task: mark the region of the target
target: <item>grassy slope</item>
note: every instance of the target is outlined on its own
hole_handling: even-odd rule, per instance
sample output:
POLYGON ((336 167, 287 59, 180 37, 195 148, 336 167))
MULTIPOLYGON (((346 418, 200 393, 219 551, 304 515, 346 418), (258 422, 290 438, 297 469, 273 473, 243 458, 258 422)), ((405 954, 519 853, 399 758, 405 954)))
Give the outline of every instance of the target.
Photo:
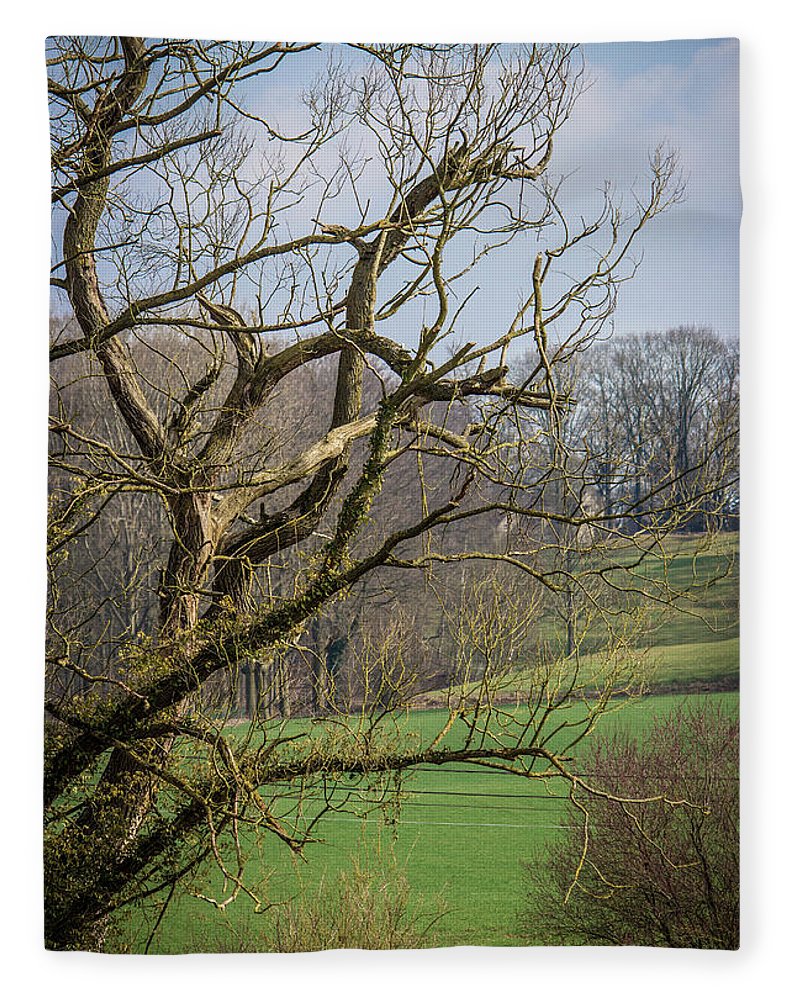
POLYGON ((654 691, 716 688, 733 689, 738 687, 739 661, 739 626, 738 611, 739 589, 739 533, 728 533, 717 538, 704 551, 698 551, 698 540, 682 538, 673 540, 667 567, 657 560, 648 569, 647 576, 663 577, 678 592, 691 591, 694 596, 680 602, 684 612, 654 613, 639 644, 649 650, 650 689, 654 691))
MULTIPOLYGON (((677 645, 685 643, 718 642, 738 635, 739 543, 738 532, 719 536, 703 551, 697 552, 698 543, 696 539, 675 539, 667 571, 667 582, 678 591, 693 590, 692 599, 680 602, 688 614, 673 613, 660 623, 658 615, 656 629, 646 634, 645 643, 650 646, 677 645)), ((665 576, 665 569, 657 560, 648 575, 665 576)))
MULTIPOLYGON (((737 689, 739 672, 739 636, 738 602, 739 594, 738 533, 718 537, 701 552, 698 538, 673 538, 665 550, 667 558, 649 557, 640 571, 640 578, 649 588, 652 580, 660 579, 678 593, 687 595, 671 610, 649 610, 634 643, 638 656, 645 654, 643 663, 649 690, 658 693, 737 689)), ((594 679, 599 673, 600 660, 595 651, 604 638, 594 630, 583 640, 580 676, 594 679)), ((502 702, 516 700, 519 692, 529 687, 529 669, 501 680, 498 698, 502 702)), ((562 643, 553 623, 542 622, 543 634, 550 644, 562 643)), ((445 703, 445 694, 426 692, 417 700, 424 705, 445 703)))

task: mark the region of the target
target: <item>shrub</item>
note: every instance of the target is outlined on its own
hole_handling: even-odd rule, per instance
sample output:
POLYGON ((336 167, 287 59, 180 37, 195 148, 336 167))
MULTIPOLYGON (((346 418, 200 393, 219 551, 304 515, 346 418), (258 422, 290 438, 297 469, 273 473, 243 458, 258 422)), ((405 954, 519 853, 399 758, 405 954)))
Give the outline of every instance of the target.
POLYGON ((431 947, 434 943, 433 928, 445 912, 441 905, 431 908, 413 905, 409 884, 404 874, 396 869, 395 864, 368 869, 355 862, 351 870, 341 872, 333 884, 323 880, 315 894, 291 901, 276 910, 272 931, 268 934, 264 951, 299 952, 329 949, 410 949, 431 947))
POLYGON ((585 783, 593 788, 614 793, 610 798, 584 790, 575 792, 571 828, 546 852, 524 868, 529 898, 520 917, 522 933, 532 943, 641 945, 709 949, 737 949, 739 939, 738 722, 719 711, 680 709, 668 718, 657 720, 642 743, 624 735, 600 743, 592 752, 585 783))
POLYGON ((317 886, 301 890, 291 899, 275 903, 264 913, 256 916, 236 914, 216 923, 210 931, 205 927, 189 942, 187 950, 220 953, 305 952, 335 949, 411 949, 433 947, 436 942, 434 928, 448 910, 440 898, 430 903, 415 896, 394 855, 386 855, 379 847, 369 851, 361 850, 352 860, 349 869, 322 878, 317 886))

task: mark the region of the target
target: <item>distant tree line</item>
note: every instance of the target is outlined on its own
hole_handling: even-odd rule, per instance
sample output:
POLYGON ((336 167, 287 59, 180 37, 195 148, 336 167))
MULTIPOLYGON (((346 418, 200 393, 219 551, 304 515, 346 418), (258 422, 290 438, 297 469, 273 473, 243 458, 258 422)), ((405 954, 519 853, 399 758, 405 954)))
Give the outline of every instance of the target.
MULTIPOLYGON (((737 346, 700 327, 682 327, 665 332, 622 335, 594 345, 576 356, 569 384, 578 401, 562 421, 565 470, 561 492, 545 490, 545 503, 572 515, 579 512, 617 524, 622 511, 625 534, 672 518, 677 531, 735 530, 739 522, 738 459, 739 367, 737 346), (686 497, 690 516, 678 518, 686 497)), ((438 689, 451 680, 460 657, 457 609, 470 597, 482 570, 470 565, 460 570, 437 567, 432 587, 412 586, 415 579, 382 567, 343 603, 331 605, 311 620, 297 641, 262 660, 244 660, 236 674, 224 677, 215 690, 216 701, 237 716, 319 714, 356 707, 373 678, 360 678, 355 667, 355 638, 368 640, 396 628, 414 666, 414 690, 438 689)), ((118 492, 107 499, 103 513, 78 536, 55 577, 58 600, 53 620, 70 633, 70 652, 89 676, 118 644, 151 631, 158 616, 157 576, 165 556, 166 525, 161 506, 146 494, 118 492)), ((90 368, 78 372, 70 364, 71 380, 64 379, 53 400, 55 410, 92 433, 125 448, 123 426, 107 422, 106 388, 90 368)), ((520 536, 520 520, 498 509, 463 530, 463 544, 506 549, 520 536)), ((420 503, 420 482, 413 469, 400 477, 399 489, 382 497, 373 514, 380 527, 396 522, 402 509, 420 503)), ((332 409, 333 375, 325 363, 309 368, 311 411, 300 417, 301 427, 332 409)), ((68 494, 68 454, 63 437, 54 431, 51 483, 53 505, 68 494)), ((305 385, 286 382, 281 388, 276 415, 285 427, 301 409, 305 385)), ((162 355, 189 366, 189 344, 176 333, 157 333, 162 355)), ((458 402, 442 409, 442 425, 461 434, 471 419, 469 406, 458 402)), ((288 556, 268 570, 272 588, 295 568, 288 556)), ((580 538, 562 540, 562 529, 553 524, 553 544, 569 552, 579 549, 580 538)), ((523 479, 540 478, 545 462, 557 461, 559 456, 542 455, 535 468, 518 470, 523 479)), ((566 615, 565 604, 542 594, 543 613, 566 615)), ((255 428, 264 447, 282 430, 276 423, 255 428)), ((553 447, 545 418, 534 418, 542 433, 539 451, 553 447)), ((373 398, 377 380, 369 374, 364 391, 373 398)), ((71 690, 80 690, 80 675, 69 671, 71 690)), ((505 421, 497 430, 505 440, 513 430, 505 421)), ((387 687, 379 676, 375 685, 383 698, 387 687)), ((427 454, 425 470, 440 460, 427 454)), ((531 654, 526 634, 522 656, 531 654)), ((526 370, 534 360, 528 356, 520 364, 526 370)), ((69 323, 53 321, 56 330, 69 323)))
POLYGON ((579 411, 575 414, 572 434, 578 446, 589 450, 592 485, 604 510, 644 508, 657 517, 653 497, 667 486, 664 501, 669 506, 694 496, 702 485, 708 494, 677 530, 702 532, 713 525, 732 530, 738 526, 739 512, 738 466, 739 374, 738 343, 719 338, 711 329, 686 325, 667 331, 618 336, 594 345, 579 359, 579 411), (711 476, 715 468, 721 475, 711 476))

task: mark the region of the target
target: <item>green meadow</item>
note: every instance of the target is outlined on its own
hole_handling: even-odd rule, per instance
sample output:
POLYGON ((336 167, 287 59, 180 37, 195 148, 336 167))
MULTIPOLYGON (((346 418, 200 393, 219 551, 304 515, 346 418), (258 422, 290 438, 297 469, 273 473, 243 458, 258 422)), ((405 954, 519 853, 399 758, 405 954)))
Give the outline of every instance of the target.
MULTIPOLYGON (((259 914, 246 897, 221 910, 195 895, 224 900, 231 890, 214 865, 209 865, 162 912, 161 898, 143 908, 127 911, 117 931, 118 949, 152 952, 263 950, 280 907, 289 901, 325 897, 356 866, 405 875, 410 891, 409 908, 420 924, 431 924, 424 945, 520 945, 532 943, 518 931, 517 915, 529 886, 529 860, 561 834, 571 821, 565 783, 533 779, 457 764, 443 767, 422 766, 405 775, 399 787, 384 794, 384 779, 340 777, 303 800, 291 786, 267 787, 275 814, 286 819, 298 808, 306 819, 317 815, 327 800, 333 805, 313 832, 318 841, 308 844, 300 859, 275 837, 245 841, 247 859, 246 878, 270 908, 259 914)), ((613 700, 610 711, 599 719, 591 739, 623 731, 638 736, 681 704, 692 708, 705 704, 730 713, 738 713, 738 612, 737 535, 721 539, 704 555, 686 555, 682 541, 669 570, 679 590, 695 581, 702 584, 691 613, 656 618, 644 637, 651 669, 647 693, 639 699, 613 700)), ((437 708, 406 712, 399 721, 400 739, 424 741, 443 729, 444 710, 437 708)), ((292 720, 287 726, 300 728, 310 739, 327 729, 306 720, 292 720)), ((518 722, 525 709, 502 707, 503 726, 518 722)), ((596 652, 590 652, 590 671, 595 672, 596 652)), ((506 683, 498 700, 506 702, 509 688, 506 683)))
MULTIPOLYGON (((455 765, 451 767, 416 769, 407 777, 395 803, 384 812, 376 808, 366 817, 358 814, 376 800, 376 789, 352 782, 338 782, 333 794, 351 794, 346 807, 323 818, 319 832, 320 841, 307 846, 303 859, 296 859, 282 842, 268 836, 260 850, 252 845, 246 877, 274 904, 324 891, 356 863, 401 870, 412 889, 411 904, 417 914, 441 914, 426 942, 442 946, 469 944, 516 945, 530 943, 519 936, 515 918, 528 885, 521 865, 560 834, 569 821, 568 804, 562 785, 455 765)), ((171 903, 150 943, 150 953, 192 950, 259 950, 256 944, 275 910, 257 914, 249 901, 242 898, 224 911, 186 894, 171 903)), ((691 707, 704 702, 738 712, 737 693, 648 696, 601 719, 597 732, 608 735, 620 728, 636 735, 682 703, 691 707)), ((157 914, 151 909, 128 914, 122 942, 133 950, 143 950, 157 914)), ((221 899, 229 890, 214 868, 207 866, 200 884, 201 894, 221 899)), ((440 710, 416 713, 411 724, 431 732, 443 724, 440 710)), ((283 797, 278 803, 281 814, 288 814, 289 800, 283 797)), ((305 809, 317 811, 322 803, 315 799, 305 809)))

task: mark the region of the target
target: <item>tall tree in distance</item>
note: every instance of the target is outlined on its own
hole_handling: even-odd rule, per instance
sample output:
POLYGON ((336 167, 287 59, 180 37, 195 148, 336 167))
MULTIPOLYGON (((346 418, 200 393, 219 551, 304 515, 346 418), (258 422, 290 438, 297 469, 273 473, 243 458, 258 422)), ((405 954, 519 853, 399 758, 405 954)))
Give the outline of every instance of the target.
POLYGON ((648 518, 654 505, 650 498, 658 493, 669 499, 670 518, 687 497, 698 499, 691 505, 684 529, 697 531, 706 530, 707 519, 732 523, 737 514, 739 382, 738 346, 718 338, 710 329, 696 327, 681 327, 667 331, 617 336, 596 345, 585 355, 578 367, 582 409, 578 421, 577 434, 585 437, 596 472, 594 486, 604 509, 614 511, 620 506, 635 509, 645 500, 648 518), (702 495, 708 492, 708 502, 702 502, 702 495))

